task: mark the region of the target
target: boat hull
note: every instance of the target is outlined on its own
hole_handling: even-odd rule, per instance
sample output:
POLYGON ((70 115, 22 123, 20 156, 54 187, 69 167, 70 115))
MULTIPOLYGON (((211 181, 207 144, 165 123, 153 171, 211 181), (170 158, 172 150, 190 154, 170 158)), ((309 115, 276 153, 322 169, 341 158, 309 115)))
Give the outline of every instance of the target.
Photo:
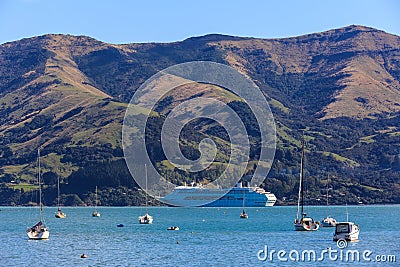
POLYGON ((48 239, 49 237, 50 232, 49 231, 47 228, 43 228, 39 231, 38 231, 30 229, 27 230, 27 234, 29 238, 30 239, 39 240, 48 239))
POLYGON ((66 214, 62 212, 56 212, 55 215, 56 218, 66 218, 66 214))
POLYGON ((295 224, 294 227, 295 227, 295 231, 315 231, 319 229, 319 225, 315 224, 315 226, 309 226, 302 224, 295 224))
POLYGON ((142 224, 152 224, 153 220, 151 219, 146 219, 148 220, 144 219, 139 219, 139 223, 142 224))
POLYGON ((344 240, 351 242, 356 241, 358 241, 359 231, 357 233, 347 234, 343 234, 335 235, 333 239, 333 241, 344 240))
POLYGON ((148 215, 140 216, 139 215, 138 220, 140 224, 152 224, 153 220, 152 216, 151 216, 147 214, 148 215))
POLYGON ((296 231, 315 231, 319 229, 319 223, 314 221, 312 218, 308 217, 304 217, 299 220, 297 218, 294 223, 294 227, 296 231))
POLYGON ((100 212, 95 211, 95 212, 92 213, 92 217, 100 217, 101 216, 100 212))
POLYGON ((321 226, 324 227, 335 227, 337 222, 336 221, 336 220, 330 217, 328 217, 326 218, 321 221, 321 226))

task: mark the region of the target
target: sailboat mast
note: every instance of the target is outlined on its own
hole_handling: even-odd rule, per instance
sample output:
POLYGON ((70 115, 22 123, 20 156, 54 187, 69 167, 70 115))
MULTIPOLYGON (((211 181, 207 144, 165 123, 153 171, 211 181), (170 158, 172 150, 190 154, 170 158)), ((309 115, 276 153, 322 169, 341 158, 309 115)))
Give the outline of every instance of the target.
POLYGON ((147 166, 145 163, 145 187, 146 189, 145 193, 146 209, 146 214, 148 214, 148 207, 147 192, 147 166))
POLYGON ((97 211, 97 185, 95 188, 95 211, 97 211))
MULTIPOLYGON (((299 177, 300 179, 299 184, 298 197, 297 208, 296 217, 297 221, 299 219, 300 205, 301 198, 302 184, 302 171, 301 169, 303 168, 300 168, 300 173, 299 177)), ((301 167, 302 165, 302 157, 301 159, 301 167)))
POLYGON ((242 206, 244 212, 245 197, 245 191, 244 190, 242 191, 243 193, 242 206))
POLYGON ((304 212, 303 208, 304 204, 304 192, 303 194, 304 186, 304 168, 305 150, 304 131, 303 129, 302 136, 302 147, 301 164, 301 170, 300 174, 301 186, 301 214, 303 217, 304 212))
POLYGON ((329 183, 329 172, 328 175, 327 185, 326 192, 326 217, 328 217, 328 211, 329 199, 328 201, 329 197, 329 185, 328 187, 329 183))
POLYGON ((39 191, 39 197, 40 213, 40 221, 42 221, 42 198, 41 181, 41 173, 40 156, 40 148, 38 148, 38 175, 39 191))
POLYGON ((60 189, 59 180, 59 176, 56 178, 58 178, 57 189, 58 189, 57 198, 57 202, 58 210, 60 206, 59 202, 60 196, 60 189))

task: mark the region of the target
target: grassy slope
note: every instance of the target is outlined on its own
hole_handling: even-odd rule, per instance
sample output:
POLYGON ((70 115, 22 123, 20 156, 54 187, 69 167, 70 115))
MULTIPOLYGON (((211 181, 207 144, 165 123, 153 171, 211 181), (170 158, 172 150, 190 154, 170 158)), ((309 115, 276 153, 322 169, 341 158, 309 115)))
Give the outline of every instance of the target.
MULTIPOLYGON (((361 30, 357 28, 350 30, 343 29, 326 33, 280 40, 267 40, 251 39, 212 41, 198 48, 201 55, 207 49, 214 47, 221 51, 212 55, 224 54, 224 60, 243 73, 262 85, 262 89, 269 98, 270 105, 276 113, 278 141, 278 146, 295 153, 300 146, 297 119, 315 126, 320 122, 310 120, 318 117, 323 120, 336 119, 342 117, 353 117, 357 119, 372 118, 384 112, 398 113, 400 105, 399 88, 398 80, 392 76, 393 62, 383 62, 380 55, 363 54, 363 50, 388 51, 399 45, 398 37, 384 35, 382 32, 372 32, 379 40, 371 43, 369 30, 361 30), (335 91, 326 98, 322 105, 315 101, 318 90, 309 96, 308 90, 319 89, 308 87, 308 80, 319 72, 325 76, 334 78, 335 91), (341 46, 347 47, 361 54, 342 59, 340 54, 341 46), (313 113, 300 113, 301 109, 307 110, 313 104, 313 113), (346 36, 332 45, 332 40, 341 36, 346 36), (363 95, 364 99, 357 99, 358 95, 363 95), (301 114, 302 118, 297 118, 295 114, 301 114), (346 38, 352 34, 355 38, 346 38)), ((53 124, 50 131, 43 125, 30 131, 9 146, 17 156, 23 156, 34 151, 39 144, 46 146, 55 144, 65 138, 64 147, 84 146, 91 147, 109 143, 113 147, 121 147, 121 126, 126 104, 109 99, 118 98, 123 92, 109 90, 106 84, 107 76, 94 77, 93 72, 84 71, 81 62, 83 57, 90 63, 85 68, 101 69, 103 67, 111 73, 108 78, 115 83, 115 88, 124 88, 117 83, 122 76, 130 77, 133 72, 124 72, 122 67, 132 64, 158 65, 152 69, 145 66, 132 65, 132 70, 137 70, 138 76, 132 76, 133 83, 143 82, 146 74, 175 62, 175 56, 190 57, 184 54, 193 47, 176 44, 170 45, 109 45, 88 38, 54 35, 47 39, 43 46, 53 53, 46 61, 43 74, 21 86, 17 90, 0 95, 0 106, 16 109, 7 115, 7 122, 0 125, 0 134, 6 134, 11 130, 31 125, 38 115, 48 116, 53 124), (110 51, 115 51, 111 58, 105 57, 110 51), (165 52, 174 53, 171 57, 165 56, 165 52), (117 57, 120 61, 117 66, 113 65, 117 57), (30 88, 35 88, 34 92, 26 90, 30 88), (114 77, 114 72, 121 70, 114 77)), ((311 151, 319 151, 325 156, 325 160, 348 163, 355 168, 359 165, 358 159, 351 158, 352 150, 372 145, 384 134, 396 138, 399 132, 399 125, 392 125, 389 132, 376 132, 357 137, 351 144, 346 146, 348 153, 343 149, 337 149, 333 146, 325 146, 321 149, 314 143, 319 140, 339 140, 340 132, 330 133, 328 127, 322 130, 310 129, 309 141, 311 151)), ((235 96, 217 87, 193 86, 173 91, 174 103, 163 110, 164 115, 175 106, 191 96, 193 88, 207 96, 227 101, 237 100, 235 96)), ((64 177, 77 167, 61 163, 62 154, 49 153, 44 159, 50 169, 64 177)), ((5 174, 16 174, 27 181, 34 173, 34 163, 1 166, 5 174)), ((30 77, 35 76, 35 70, 29 70, 21 76, 30 77)), ((191 141, 185 145, 197 146, 191 141)), ((295 167, 297 162, 291 162, 295 167)))

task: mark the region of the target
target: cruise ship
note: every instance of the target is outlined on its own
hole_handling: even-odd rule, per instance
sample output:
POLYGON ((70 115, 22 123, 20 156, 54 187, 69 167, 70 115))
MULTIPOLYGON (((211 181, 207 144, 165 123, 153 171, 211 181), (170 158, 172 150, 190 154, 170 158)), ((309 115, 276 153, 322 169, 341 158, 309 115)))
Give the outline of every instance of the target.
POLYGON ((186 206, 209 207, 242 207, 244 197, 244 206, 249 207, 256 207, 273 206, 277 200, 274 194, 259 187, 248 187, 242 186, 242 183, 238 183, 236 187, 229 189, 206 188, 201 185, 181 186, 175 187, 172 192, 164 197, 159 199, 171 206, 186 206))

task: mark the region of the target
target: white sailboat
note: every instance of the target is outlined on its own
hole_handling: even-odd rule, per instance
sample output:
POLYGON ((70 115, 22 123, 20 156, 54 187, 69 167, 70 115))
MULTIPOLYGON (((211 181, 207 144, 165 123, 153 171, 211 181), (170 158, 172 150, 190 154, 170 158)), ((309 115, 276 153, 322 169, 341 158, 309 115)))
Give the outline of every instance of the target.
POLYGON ((50 233, 48 228, 45 224, 43 218, 42 199, 41 178, 40 154, 40 149, 38 149, 38 175, 39 193, 39 197, 40 217, 39 222, 34 225, 26 230, 27 236, 28 234, 29 239, 41 240, 42 239, 48 239, 50 233))
POLYGON ((324 227, 335 227, 337 223, 336 219, 332 218, 334 217, 329 216, 325 218, 321 221, 321 226, 324 227))
POLYGON ((336 223, 334 237, 333 236, 333 241, 345 240, 348 241, 357 241, 359 235, 360 229, 359 225, 358 225, 353 222, 349 222, 348 217, 347 204, 346 206, 346 222, 340 222, 336 223))
POLYGON ((248 217, 248 215, 245 211, 245 191, 243 191, 242 207, 242 213, 240 214, 240 218, 247 219, 248 217))
POLYGON ((66 218, 66 213, 62 212, 60 206, 60 187, 59 178, 58 176, 57 190, 58 188, 57 202, 57 206, 58 208, 55 214, 55 217, 58 218, 66 218))
POLYGON ((97 187, 96 185, 95 192, 95 208, 93 212, 92 211, 92 216, 95 217, 100 217, 101 214, 100 213, 97 209, 98 200, 97 197, 97 187))
POLYGON ((153 218, 152 216, 148 214, 148 208, 147 191, 147 167, 145 164, 145 180, 146 190, 145 194, 146 200, 146 214, 138 217, 138 220, 140 224, 152 224, 153 220, 153 218))
POLYGON ((304 188, 304 165, 305 155, 304 132, 303 130, 302 139, 302 151, 301 160, 300 179, 299 188, 297 209, 296 218, 294 222, 294 226, 296 231, 315 231, 319 229, 319 223, 314 221, 311 217, 306 217, 306 213, 304 211, 304 192, 303 194, 304 188), (299 216, 300 210, 301 212, 301 219, 299 216))
POLYGON ((334 218, 330 216, 328 210, 329 212, 329 190, 332 189, 328 187, 329 177, 329 175, 328 174, 328 179, 326 191, 326 216, 323 220, 322 218, 321 225, 323 227, 335 227, 337 222, 334 218))

